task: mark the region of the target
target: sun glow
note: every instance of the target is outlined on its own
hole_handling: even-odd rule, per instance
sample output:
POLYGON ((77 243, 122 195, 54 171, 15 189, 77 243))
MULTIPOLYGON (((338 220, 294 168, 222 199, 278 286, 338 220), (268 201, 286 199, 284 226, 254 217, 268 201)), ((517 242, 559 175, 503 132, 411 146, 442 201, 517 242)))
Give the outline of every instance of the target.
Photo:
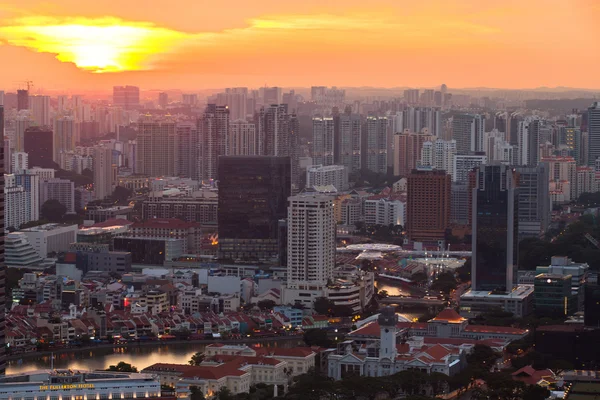
POLYGON ((62 21, 56 20, 24 18, 17 21, 18 23, 11 26, 0 27, 0 36, 10 44, 25 47, 38 52, 55 53, 57 59, 63 62, 72 62, 79 68, 97 73, 145 70, 152 68, 151 62, 153 55, 169 52, 186 38, 186 34, 145 23, 132 23, 113 18, 90 19, 80 18, 62 21))

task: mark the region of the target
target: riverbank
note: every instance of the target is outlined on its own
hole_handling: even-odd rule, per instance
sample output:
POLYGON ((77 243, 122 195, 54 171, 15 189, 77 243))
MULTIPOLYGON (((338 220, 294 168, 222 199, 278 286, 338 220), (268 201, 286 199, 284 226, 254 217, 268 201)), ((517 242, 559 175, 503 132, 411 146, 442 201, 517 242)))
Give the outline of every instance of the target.
POLYGON ((249 338, 232 340, 232 339, 213 340, 209 339, 191 340, 150 341, 130 342, 119 344, 102 344, 90 346, 72 347, 57 349, 50 351, 40 351, 24 353, 16 355, 11 355, 6 357, 6 361, 14 361, 41 357, 69 353, 87 352, 95 350, 112 349, 119 349, 143 347, 175 345, 195 344, 204 345, 215 343, 240 344, 265 343, 269 343, 291 341, 302 341, 302 336, 280 336, 282 337, 264 338, 249 338))

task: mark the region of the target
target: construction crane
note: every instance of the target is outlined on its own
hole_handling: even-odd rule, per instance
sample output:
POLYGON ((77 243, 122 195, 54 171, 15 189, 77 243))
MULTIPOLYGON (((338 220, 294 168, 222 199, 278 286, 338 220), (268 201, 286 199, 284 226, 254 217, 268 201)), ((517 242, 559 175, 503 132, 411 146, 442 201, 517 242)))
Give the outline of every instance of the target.
POLYGON ((33 81, 29 80, 24 80, 26 81, 18 81, 15 83, 23 83, 27 85, 27 91, 30 92, 30 89, 34 86, 33 81))

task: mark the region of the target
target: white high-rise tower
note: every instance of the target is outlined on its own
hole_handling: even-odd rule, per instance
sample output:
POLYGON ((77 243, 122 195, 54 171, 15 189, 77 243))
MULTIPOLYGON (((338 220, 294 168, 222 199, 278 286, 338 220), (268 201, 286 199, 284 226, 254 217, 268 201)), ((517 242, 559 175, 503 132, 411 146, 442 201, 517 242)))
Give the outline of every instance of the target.
POLYGON ((288 217, 288 247, 287 287, 293 289, 312 289, 319 290, 325 287, 328 281, 332 276, 335 264, 336 244, 336 222, 334 212, 333 198, 327 195, 313 194, 302 194, 289 198, 288 217))

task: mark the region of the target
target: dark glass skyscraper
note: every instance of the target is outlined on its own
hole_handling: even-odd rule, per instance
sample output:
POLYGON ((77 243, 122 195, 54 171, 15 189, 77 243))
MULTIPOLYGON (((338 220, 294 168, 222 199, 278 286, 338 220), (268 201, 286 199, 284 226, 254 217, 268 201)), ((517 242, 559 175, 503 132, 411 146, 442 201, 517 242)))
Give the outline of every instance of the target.
POLYGON ((42 127, 28 127, 24 133, 24 151, 28 154, 29 158, 28 160, 29 166, 34 167, 50 168, 54 167, 53 156, 53 133, 51 129, 42 127))
POLYGON ((516 262, 518 230, 518 206, 515 173, 510 166, 495 164, 479 166, 475 173, 475 187, 472 193, 473 199, 472 252, 472 286, 474 291, 510 291, 516 282, 516 262))
POLYGON ((291 181, 290 158, 270 156, 221 156, 219 160, 219 202, 218 217, 219 251, 220 257, 225 259, 260 260, 275 260, 279 254, 278 229, 279 221, 287 217, 287 200, 290 195, 291 181))

